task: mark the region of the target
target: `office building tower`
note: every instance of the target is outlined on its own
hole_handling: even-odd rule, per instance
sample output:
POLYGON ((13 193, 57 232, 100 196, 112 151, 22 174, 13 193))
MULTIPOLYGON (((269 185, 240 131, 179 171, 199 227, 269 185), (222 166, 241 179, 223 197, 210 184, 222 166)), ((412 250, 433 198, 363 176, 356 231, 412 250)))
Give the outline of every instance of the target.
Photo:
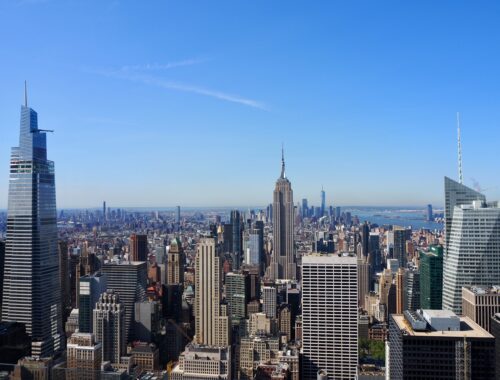
POLYGON ((181 211, 180 206, 176 206, 176 218, 175 220, 176 224, 176 228, 178 232, 180 232, 181 226, 181 211))
POLYGON ((16 366, 12 375, 11 374, 10 380, 27 380, 25 379, 34 380, 47 380, 51 379, 51 373, 53 365, 53 359, 49 357, 45 358, 42 358, 34 356, 28 356, 19 360, 16 366))
POLYGON ((432 205, 430 204, 428 204, 427 207, 427 221, 432 221, 434 220, 433 213, 432 205))
POLYGON ((487 203, 482 195, 468 188, 449 179, 445 179, 445 194, 446 198, 445 215, 446 219, 445 226, 447 234, 445 238, 446 243, 443 262, 443 308, 460 314, 462 303, 462 286, 473 285, 483 285, 488 286, 500 284, 500 209, 497 202, 487 203), (483 198, 467 203, 464 199, 468 197, 483 198), (462 200, 460 206, 456 205, 458 199, 462 200))
POLYGON ((20 358, 30 355, 31 343, 30 338, 26 333, 25 327, 22 323, 12 322, 0 322, 0 362, 3 364, 16 364, 20 358))
POLYGON ((263 308, 263 313, 265 313, 268 318, 276 318, 277 306, 277 291, 275 287, 271 286, 265 286, 262 288, 263 308))
POLYGON ((370 290, 370 265, 366 262, 365 258, 358 258, 357 262, 358 276, 358 305, 363 308, 365 308, 365 298, 368 294, 370 290))
POLYGON ((491 333, 494 336, 495 340, 495 361, 496 367, 495 371, 496 375, 495 379, 500 380, 500 313, 498 313, 491 317, 490 325, 491 333))
POLYGON ((322 187, 321 194, 321 200, 320 213, 321 217, 325 215, 326 201, 325 192, 322 187))
POLYGON ((279 332, 286 337, 286 342, 289 342, 292 338, 292 328, 291 309, 290 305, 286 304, 281 304, 278 311, 278 322, 279 332))
POLYGON ((242 228, 240 212, 237 210, 232 210, 230 216, 230 223, 232 227, 231 230, 232 234, 231 239, 231 249, 230 251, 232 255, 233 259, 233 269, 239 269, 241 264, 242 258, 242 228))
POLYGON ((416 310, 421 308, 420 301, 420 288, 421 284, 419 271, 413 268, 411 268, 406 270, 404 278, 404 310, 416 310))
POLYGON ((396 314, 401 314, 403 313, 404 305, 404 298, 405 290, 404 285, 405 271, 403 268, 399 268, 397 272, 396 273, 396 314))
POLYGON ((407 233, 405 229, 400 227, 395 226, 393 231, 394 235, 394 243, 393 258, 399 260, 399 267, 405 268, 407 261, 406 243, 407 237, 407 233))
POLYGON ((103 220, 106 221, 107 217, 107 212, 106 201, 103 201, 103 220))
POLYGON ((65 379, 70 380, 84 379, 87 380, 99 380, 102 360, 102 344, 97 342, 96 341, 94 335, 90 333, 74 333, 71 337, 67 345, 67 370, 64 371, 65 379))
POLYGON ((87 275, 80 277, 79 286, 79 306, 78 311, 79 333, 93 333, 93 311, 97 302, 99 301, 101 294, 107 290, 107 286, 106 275, 99 272, 92 275, 87 275))
POLYGON ((167 274, 167 285, 175 285, 184 283, 184 276, 185 256, 182 244, 179 238, 172 239, 168 253, 167 274))
POLYGON ((302 213, 301 214, 302 218, 304 218, 308 217, 308 211, 309 213, 308 206, 308 202, 306 198, 302 199, 302 204, 301 209, 302 213))
POLYGON ((361 238, 362 250, 363 256, 367 257, 370 251, 369 243, 370 239, 370 227, 368 223, 364 222, 361 228, 361 238))
POLYGON ((109 361, 112 363, 120 363, 121 356, 126 354, 126 344, 125 307, 120 300, 119 294, 111 290, 108 290, 100 296, 93 313, 93 317, 94 333, 97 341, 102 344, 102 361, 109 361))
POLYGON ((222 283, 220 249, 215 238, 202 238, 197 247, 197 253, 195 262, 195 341, 199 344, 214 346, 225 346, 229 345, 229 318, 227 314, 227 308, 221 303, 222 283))
POLYGON ((129 261, 147 261, 148 257, 148 246, 147 235, 139 235, 134 233, 130 236, 129 253, 129 261))
MULTIPOLYGON (((249 237, 247 250, 245 258, 245 264, 250 265, 255 265, 259 266, 261 262, 261 258, 263 255, 263 224, 261 229, 255 227, 249 231, 249 237)), ((254 224, 257 225, 258 221, 254 224)))
POLYGON ((134 335, 135 339, 144 342, 149 342, 151 343, 155 341, 155 336, 160 333, 160 326, 161 318, 159 301, 153 301, 150 300, 146 301, 135 303, 135 328, 134 335))
POLYGON ((273 251, 272 260, 270 268, 270 277, 272 280, 281 279, 296 279, 296 266, 294 244, 294 213, 293 194, 290 181, 286 177, 284 156, 282 151, 282 168, 280 177, 277 181, 273 196, 273 208, 274 212, 273 219, 273 251))
POLYGON ((427 251, 420 251, 420 262, 419 266, 420 276, 420 307, 423 309, 434 309, 438 310, 442 309, 443 270, 443 246, 431 245, 427 251))
POLYGON ((19 322, 25 324, 27 333, 32 338, 32 356, 46 357, 61 349, 62 322, 58 248, 57 243, 57 223, 54 163, 47 159, 46 131, 38 128, 37 113, 27 105, 26 95, 25 103, 21 108, 19 146, 11 149, 9 190, 2 310, 1 320, 19 322))
POLYGON ((358 352, 357 262, 356 257, 312 254, 302 257, 302 348, 303 352, 301 380, 316 380, 317 373, 321 370, 327 373, 327 379, 355 379, 357 375, 358 352))
POLYGON ((215 347, 193 344, 189 344, 179 358, 178 362, 170 373, 169 379, 174 380, 195 380, 199 379, 228 380, 233 379, 231 369, 232 365, 231 356, 231 351, 229 347, 215 347))
POLYGON ((0 317, 2 314, 2 303, 3 299, 4 273, 5 253, 5 241, 1 240, 0 241, 0 317))
POLYGON ((147 281, 147 269, 146 262, 109 262, 104 264, 101 271, 107 276, 107 290, 113 290, 119 294, 120 300, 125 310, 125 332, 127 342, 133 339, 134 306, 136 302, 140 302, 145 301, 147 281))
POLYGON ((225 293, 232 325, 239 325, 241 320, 246 317, 246 306, 248 301, 249 285, 249 275, 242 273, 233 273, 231 272, 226 275, 225 286, 225 293))
POLYGON ((471 318, 476 323, 489 332, 491 332, 490 323, 491 317, 500 312, 500 286, 495 286, 491 287, 487 286, 466 286, 462 288, 462 315, 471 318))
POLYGON ((388 354, 388 363, 387 367, 388 375, 391 380, 414 379, 493 379, 495 366, 494 357, 494 337, 467 317, 457 317, 453 312, 442 310, 422 310, 421 312, 405 311, 404 315, 391 315, 389 327, 388 354))
MULTIPOLYGON (((59 240, 58 243, 59 271, 59 284, 61 291, 61 312, 63 320, 64 324, 71 310, 71 302, 69 290, 70 283, 69 282, 69 274, 68 251, 68 246, 66 241, 59 240)), ((1 255, 0 257, 0 267, 1 265, 1 255)), ((0 300, 1 298, 1 289, 0 291, 0 300)), ((1 309, 1 300, 0 302, 0 311, 1 309)))

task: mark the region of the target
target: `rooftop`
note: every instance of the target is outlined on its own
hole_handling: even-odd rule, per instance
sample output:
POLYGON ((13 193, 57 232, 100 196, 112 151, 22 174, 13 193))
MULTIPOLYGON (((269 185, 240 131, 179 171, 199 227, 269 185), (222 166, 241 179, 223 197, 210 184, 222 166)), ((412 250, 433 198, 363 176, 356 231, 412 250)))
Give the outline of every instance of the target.
POLYGON ((496 295, 500 295, 500 285, 486 286, 476 285, 472 285, 474 286, 464 286, 465 289, 477 295, 484 295, 489 294, 496 295))

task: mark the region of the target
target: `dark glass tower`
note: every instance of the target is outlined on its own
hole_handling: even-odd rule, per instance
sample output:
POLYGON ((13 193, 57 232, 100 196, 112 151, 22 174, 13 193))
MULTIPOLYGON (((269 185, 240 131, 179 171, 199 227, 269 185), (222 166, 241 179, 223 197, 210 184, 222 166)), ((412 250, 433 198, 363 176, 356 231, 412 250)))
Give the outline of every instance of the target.
POLYGON ((26 331, 32 340, 32 356, 48 356, 61 349, 61 340, 62 326, 59 277, 59 263, 57 241, 56 206, 54 163, 47 160, 46 131, 38 129, 37 114, 34 110, 28 107, 26 102, 21 108, 20 138, 18 147, 12 148, 10 168, 8 211, 2 320, 22 322, 26 327, 26 331))

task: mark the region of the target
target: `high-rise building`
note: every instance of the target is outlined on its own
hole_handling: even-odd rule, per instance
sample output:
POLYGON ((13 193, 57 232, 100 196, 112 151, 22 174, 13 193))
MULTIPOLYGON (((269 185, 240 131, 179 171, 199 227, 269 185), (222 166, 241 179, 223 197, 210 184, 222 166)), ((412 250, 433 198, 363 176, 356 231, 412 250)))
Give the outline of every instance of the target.
POLYGON ((483 285, 488 286, 500 284, 500 209, 497 202, 487 203, 483 195, 445 177, 445 213, 446 243, 443 262, 443 308, 454 311, 459 315, 462 311, 462 286, 473 285, 483 285), (470 201, 471 198, 480 198, 475 200, 470 201))
POLYGON ((24 104, 21 108, 19 146, 11 149, 10 172, 3 296, 1 320, 6 321, 15 321, 25 324, 27 333, 32 338, 32 355, 46 357, 61 349, 62 324, 60 279, 57 240, 57 223, 54 163, 47 159, 46 131, 38 128, 37 114, 32 108, 28 107, 26 94, 24 104))
POLYGON ((262 289, 263 306, 262 310, 268 318, 276 318, 277 306, 277 289, 273 286, 264 286, 262 289))
POLYGON ((302 200, 302 204, 301 208, 302 214, 301 213, 302 218, 304 218, 308 217, 308 211, 309 213, 308 206, 308 202, 306 198, 303 198, 302 200))
POLYGON ((438 310, 442 309, 443 270, 443 247, 441 246, 431 245, 427 251, 420 251, 420 263, 419 267, 420 275, 420 307, 423 309, 434 309, 438 310))
POLYGON ((394 235, 394 243, 393 258, 398 259, 400 267, 405 268, 407 262, 406 241, 407 233, 405 229, 400 227, 395 226, 393 231, 394 235))
POLYGON ((102 294, 94 309, 93 314, 94 333, 97 341, 102 344, 102 361, 109 361, 112 363, 120 363, 121 356, 126 354, 126 343, 125 308, 123 304, 120 300, 119 294, 109 290, 102 294))
POLYGON ((249 237, 247 250, 245 258, 245 264, 250 265, 260 265, 263 251, 263 228, 254 228, 249 231, 249 237))
POLYGON ((326 379, 355 379, 357 375, 358 355, 358 318, 357 295, 357 261, 356 257, 332 255, 322 255, 313 254, 302 257, 302 348, 303 352, 301 380, 316 380, 318 371, 326 371, 326 379))
POLYGON ((294 213, 293 194, 290 181, 286 178, 284 156, 282 152, 282 167, 281 174, 277 181, 273 196, 273 250, 272 261, 270 267, 270 278, 274 280, 277 279, 296 279, 296 267, 294 243, 294 213))
POLYGON ((125 332, 127 342, 133 339, 133 335, 134 307, 135 303, 145 301, 147 281, 147 269, 146 262, 109 262, 104 264, 101 271, 107 276, 107 290, 113 290, 119 294, 120 300, 123 304, 125 311, 125 332))
MULTIPOLYGON (((68 256, 68 245, 66 241, 60 240, 58 243, 59 269, 59 284, 61 291, 61 312, 63 320, 64 324, 71 310, 70 288, 70 284, 68 256)), ((0 303, 0 312, 1 310, 1 301, 0 303)), ((1 296, 1 289, 0 291, 0 298, 1 296)), ((0 260, 1 261, 1 255, 0 260)))
POLYGON ((370 251, 369 240, 370 242, 370 227, 368 223, 366 222, 365 221, 361 227, 361 234, 362 252, 364 257, 367 257, 370 251))
POLYGON ((5 253, 5 241, 1 240, 0 241, 0 317, 2 314, 2 303, 3 299, 4 273, 5 253))
POLYGON ((427 221, 432 221, 434 220, 433 213, 433 209, 431 204, 428 204, 427 207, 427 221))
POLYGON ((404 295, 405 291, 404 284, 405 271, 403 268, 399 268, 396 274, 396 314, 401 314, 403 313, 404 305, 404 295))
POLYGON ((103 220, 106 220, 107 218, 107 212, 106 201, 103 201, 103 220))
POLYGON ((225 293, 232 325, 239 325, 241 320, 246 317, 246 306, 249 299, 249 275, 242 273, 233 273, 231 272, 226 275, 225 286, 225 293))
POLYGON ((135 233, 130 236, 130 246, 129 257, 130 261, 147 261, 148 257, 148 246, 147 235, 140 235, 135 233))
POLYGON ((255 336, 241 338, 240 344, 239 361, 239 380, 251 380, 257 378, 255 377, 258 363, 267 362, 273 359, 277 358, 279 350, 279 338, 263 334, 255 336))
POLYGON ((402 315, 390 315, 387 369, 390 380, 420 379, 493 379, 495 370, 494 347, 494 337, 467 317, 458 317, 452 312, 444 310, 425 310, 421 312, 407 311, 402 315))
POLYGON ((79 333, 93 333, 93 311, 97 302, 98 302, 101 295, 103 293, 107 290, 107 286, 106 275, 99 272, 92 275, 87 275, 80 277, 79 288, 79 307, 78 309, 79 333))
POLYGON ((496 375, 495 379, 500 380, 500 313, 498 313, 491 317, 490 326, 491 330, 491 334, 495 337, 495 357, 496 369, 495 371, 496 375))
POLYGON ((368 294, 370 290, 370 264, 365 261, 367 260, 363 257, 357 259, 358 277, 358 306, 365 308, 365 298, 368 294))
POLYGON ((134 335, 135 339, 143 342, 147 342, 151 343, 155 341, 155 336, 160 333, 160 324, 161 320, 160 309, 160 305, 158 301, 153 301, 150 300, 146 301, 135 303, 135 328, 134 335))
POLYGON ((65 379, 70 380, 84 379, 85 380, 99 380, 102 360, 102 344, 95 341, 94 335, 90 333, 74 333, 71 337, 67 345, 67 367, 68 371, 65 371, 65 379))
POLYGON ((182 244, 179 238, 176 238, 171 241, 169 250, 168 254, 167 275, 167 285, 176 285, 184 283, 184 274, 185 256, 182 244))
POLYGON ((325 192, 322 187, 321 194, 321 204, 320 213, 321 217, 325 215, 326 201, 325 192))
POLYGON ((174 380, 196 380, 200 379, 227 380, 233 379, 231 370, 232 366, 231 355, 231 351, 229 347, 220 347, 206 346, 194 344, 189 344, 179 358, 178 362, 169 374, 169 379, 174 380))
POLYGON ((410 268, 406 270, 404 278, 404 310, 416 310, 421 308, 420 301, 420 288, 421 284, 420 275, 419 271, 413 268, 410 268))
POLYGON ((176 206, 176 228, 178 232, 180 231, 181 227, 181 210, 180 206, 176 206))
POLYGON ((233 269, 239 269, 241 264, 242 258, 242 229, 240 212, 237 210, 232 210, 230 216, 230 223, 232 227, 231 230, 232 234, 231 239, 231 249, 230 251, 232 255, 233 259, 233 269))
POLYGON ((220 249, 215 238, 202 238, 197 247, 197 253, 195 261, 195 341, 199 344, 214 346, 228 346, 230 338, 229 319, 226 306, 221 303, 222 283, 220 249))
POLYGON ((495 286, 491 287, 487 286, 466 286, 462 288, 462 315, 470 318, 483 328, 489 332, 491 332, 490 324, 491 320, 491 317, 500 312, 500 286, 495 286))

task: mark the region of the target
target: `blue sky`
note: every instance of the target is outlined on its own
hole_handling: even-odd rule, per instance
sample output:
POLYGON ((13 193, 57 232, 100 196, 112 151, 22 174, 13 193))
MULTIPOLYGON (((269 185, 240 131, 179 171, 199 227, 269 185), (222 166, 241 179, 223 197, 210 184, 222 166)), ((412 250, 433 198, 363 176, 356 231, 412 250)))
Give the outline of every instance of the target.
POLYGON ((23 97, 23 80, 29 80, 29 103, 39 114, 40 127, 57 131, 49 137, 49 157, 55 161, 58 207, 97 207, 106 199, 109 206, 205 206, 262 205, 271 202, 275 179, 279 176, 281 143, 285 144, 287 173, 292 182, 296 201, 306 196, 311 204, 318 204, 322 184, 327 194, 327 202, 342 205, 418 205, 443 203, 443 175, 456 178, 456 112, 461 111, 465 184, 479 182, 490 199, 500 199, 500 186, 498 149, 500 134, 500 3, 496 1, 473 2, 453 1, 317 1, 222 1, 2 0, 0 10, 0 209, 7 206, 9 148, 18 144, 19 112, 23 97))

